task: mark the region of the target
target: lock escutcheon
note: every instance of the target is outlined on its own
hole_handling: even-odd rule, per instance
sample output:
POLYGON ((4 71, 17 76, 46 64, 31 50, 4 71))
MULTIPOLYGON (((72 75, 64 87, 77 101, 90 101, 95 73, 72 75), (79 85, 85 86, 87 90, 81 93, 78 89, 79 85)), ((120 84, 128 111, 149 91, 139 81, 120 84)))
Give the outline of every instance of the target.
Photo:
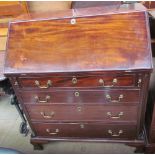
POLYGON ((79 97, 80 95, 80 93, 78 92, 76 92, 74 93, 75 97, 79 97))
POLYGON ((77 84, 77 79, 78 78, 74 77, 72 79, 72 84, 77 84))

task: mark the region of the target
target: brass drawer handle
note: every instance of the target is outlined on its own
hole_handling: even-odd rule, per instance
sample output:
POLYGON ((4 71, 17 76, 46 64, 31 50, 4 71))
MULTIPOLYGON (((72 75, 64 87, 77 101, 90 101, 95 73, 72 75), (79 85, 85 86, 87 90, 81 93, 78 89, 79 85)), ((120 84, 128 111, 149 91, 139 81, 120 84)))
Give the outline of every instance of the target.
POLYGON ((80 93, 78 92, 76 92, 74 93, 75 97, 79 97, 80 95, 80 93))
POLYGON ((48 80, 46 85, 42 86, 41 86, 39 81, 37 80, 35 80, 35 85, 41 89, 46 89, 50 87, 51 85, 52 87, 52 83, 51 80, 48 80))
POLYGON ((120 102, 122 98, 123 99, 124 98, 123 94, 120 94, 118 98, 118 100, 112 100, 112 97, 108 94, 107 93, 106 98, 107 100, 114 103, 120 102))
POLYGON ((119 137, 123 132, 123 130, 119 130, 118 134, 114 133, 113 132, 112 130, 108 130, 108 132, 111 136, 115 137, 119 137))
POLYGON ((46 132, 51 135, 55 135, 59 133, 59 129, 55 129, 55 132, 51 132, 50 129, 46 129, 46 132))
POLYGON ((45 98, 45 100, 39 100, 41 99, 37 96, 35 96, 36 102, 43 103, 48 103, 49 99, 50 101, 50 96, 48 94, 45 98))
POLYGON ((114 87, 117 83, 118 82, 116 78, 114 78, 112 82, 112 85, 105 85, 105 83, 103 79, 99 79, 99 83, 104 87, 114 87))
POLYGON ((118 119, 122 117, 121 116, 125 115, 123 114, 125 113, 121 112, 116 116, 112 115, 111 112, 107 112, 107 114, 110 118, 114 119, 118 119))
POLYGON ((45 112, 40 112, 40 113, 45 119, 49 119, 53 117, 54 117, 55 113, 55 112, 52 111, 49 115, 46 115, 45 112))
POLYGON ((77 79, 78 78, 74 77, 72 79, 72 84, 76 84, 77 83, 77 79))

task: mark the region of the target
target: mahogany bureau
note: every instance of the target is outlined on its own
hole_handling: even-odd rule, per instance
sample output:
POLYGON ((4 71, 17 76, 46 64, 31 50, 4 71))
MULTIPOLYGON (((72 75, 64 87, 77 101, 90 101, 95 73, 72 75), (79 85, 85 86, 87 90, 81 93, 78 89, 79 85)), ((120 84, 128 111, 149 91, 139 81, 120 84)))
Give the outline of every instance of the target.
POLYGON ((32 15, 10 22, 9 35, 7 45, 7 50, 5 64, 5 75, 9 78, 11 82, 18 100, 22 107, 32 130, 31 142, 35 147, 41 147, 41 144, 56 140, 72 140, 112 142, 120 142, 132 145, 139 146, 145 144, 143 133, 143 129, 149 80, 152 67, 150 40, 148 25, 148 17, 145 9, 139 4, 132 5, 123 5, 119 7, 108 7, 110 8, 99 7, 80 9, 74 9, 50 14, 49 17, 46 13, 46 18, 41 14, 32 15))

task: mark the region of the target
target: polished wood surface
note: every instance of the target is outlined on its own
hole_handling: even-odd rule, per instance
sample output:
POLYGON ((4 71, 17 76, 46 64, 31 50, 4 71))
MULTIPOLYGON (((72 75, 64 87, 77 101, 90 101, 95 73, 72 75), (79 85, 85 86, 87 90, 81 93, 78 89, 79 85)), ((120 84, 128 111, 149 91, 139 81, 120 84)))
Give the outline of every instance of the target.
POLYGON ((4 69, 4 57, 3 55, 5 54, 1 54, 1 52, 5 52, 6 48, 7 37, 8 31, 8 25, 9 21, 10 21, 14 18, 22 14, 24 14, 28 13, 27 2, 13 1, 0 1, 0 81, 4 80, 5 79, 4 74, 3 67, 4 69))
POLYGON ((10 28, 9 39, 7 47, 7 54, 5 66, 5 74, 14 73, 41 73, 42 71, 47 72, 72 72, 95 71, 116 70, 147 69, 152 67, 151 55, 147 53, 150 51, 150 39, 148 33, 146 13, 145 10, 141 12, 137 11, 129 13, 111 14, 105 14, 98 16, 86 17, 76 18, 76 23, 71 25, 71 18, 56 20, 51 20, 47 19, 29 22, 25 21, 14 22, 10 23, 10 28))
POLYGON ((45 143, 50 141, 63 139, 67 140, 71 139, 80 140, 90 138, 93 142, 97 139, 108 142, 115 139, 115 142, 129 141, 136 145, 138 141, 144 142, 143 128, 149 79, 152 66, 149 34, 147 13, 144 8, 137 8, 137 5, 123 5, 118 8, 114 7, 109 9, 103 7, 99 8, 76 9, 64 11, 57 14, 53 13, 50 18, 39 17, 31 15, 25 19, 12 22, 10 25, 5 66, 5 74, 10 80, 16 95, 33 132, 31 139, 31 143, 35 146, 41 143, 45 143))
POLYGON ((153 1, 142 1, 141 3, 149 10, 155 10, 155 2, 153 1))
POLYGON ((28 11, 27 2, 21 1, 23 2, 19 1, 0 1, 0 28, 8 28, 8 23, 12 20, 18 16, 22 14, 26 14, 30 11, 28 11))
POLYGON ((18 86, 21 88, 40 88, 40 86, 47 86, 48 81, 50 80, 51 82, 51 86, 49 86, 49 88, 58 87, 132 87, 137 86, 135 74, 123 74, 125 75, 120 74, 116 74, 112 75, 113 74, 105 75, 99 75, 95 76, 86 74, 85 75, 81 75, 65 76, 57 76, 35 77, 27 78, 21 77, 17 79, 18 83, 18 86), (37 80, 39 82, 39 86, 35 84, 37 80))
POLYGON ((81 105, 77 104, 71 105, 49 105, 51 104, 45 105, 36 105, 32 104, 34 105, 26 105, 28 112, 32 121, 42 121, 46 122, 59 121, 63 121, 67 122, 72 121, 93 121, 112 122, 114 123, 119 122, 123 122, 137 123, 137 111, 138 106, 113 106, 93 105, 81 105), (69 116, 68 114, 69 112, 69 116), (131 114, 132 112, 132 116, 131 114))
POLYGON ((99 123, 59 123, 50 123, 42 124, 37 123, 33 124, 37 134, 37 136, 48 137, 46 136, 51 137, 72 137, 79 138, 77 137, 94 138, 103 138, 127 139, 133 139, 136 133, 135 131, 136 127, 136 126, 125 125, 117 124, 117 127, 114 125, 99 123), (59 129, 59 133, 55 132, 56 129, 59 129), (112 131, 112 135, 107 131, 111 130, 112 131), (119 134, 120 130, 121 130, 124 132, 119 134), (49 129, 49 132, 47 132, 47 129, 49 129), (117 136, 112 136, 113 134, 117 136), (51 134, 48 133, 50 132, 51 134), (54 134, 55 133, 57 134, 54 134))
POLYGON ((19 15, 24 14, 28 12, 27 3, 28 2, 12 1, 0 1, 0 14, 1 18, 3 16, 8 16, 17 17, 19 15))
POLYGON ((39 103, 39 99, 41 101, 45 100, 47 104, 48 103, 62 103, 75 104, 73 103, 90 104, 96 103, 103 104, 120 104, 135 103, 139 103, 140 95, 140 91, 135 89, 127 90, 121 89, 123 90, 117 89, 119 90, 104 90, 102 89, 98 90, 94 89, 90 90, 77 89, 73 90, 72 89, 62 90, 56 90, 56 89, 52 91, 21 91, 21 95, 23 102, 28 103, 39 103), (108 98, 107 97, 108 94, 111 98, 112 99, 108 98), (46 100, 47 96, 51 97, 48 100, 47 98, 46 100), (37 99, 36 100, 36 95, 39 98, 37 99), (120 97, 121 95, 122 97, 122 98, 120 97))

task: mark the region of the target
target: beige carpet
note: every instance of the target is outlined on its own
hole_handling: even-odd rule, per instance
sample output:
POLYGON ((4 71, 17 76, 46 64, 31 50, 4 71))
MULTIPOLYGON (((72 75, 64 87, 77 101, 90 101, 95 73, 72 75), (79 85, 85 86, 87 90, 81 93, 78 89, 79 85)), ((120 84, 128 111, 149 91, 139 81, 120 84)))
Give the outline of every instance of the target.
POLYGON ((127 153, 134 153, 135 148, 127 146, 123 144, 100 143, 84 142, 54 142, 44 145, 44 150, 42 151, 35 150, 34 152, 32 145, 29 142, 30 137, 30 133, 27 137, 25 137, 19 133, 19 127, 21 122, 21 118, 20 118, 16 109, 13 105, 10 105, 10 101, 8 97, 5 97, 0 99, 0 147, 3 147, 15 149, 22 152, 23 153, 49 153, 53 154, 54 153, 59 153, 61 154, 66 153, 70 154, 71 153, 80 153, 78 154, 84 153, 88 153, 88 154, 92 153, 96 154, 101 153, 105 153, 110 154, 108 153, 114 154, 118 153, 122 154, 127 153))

